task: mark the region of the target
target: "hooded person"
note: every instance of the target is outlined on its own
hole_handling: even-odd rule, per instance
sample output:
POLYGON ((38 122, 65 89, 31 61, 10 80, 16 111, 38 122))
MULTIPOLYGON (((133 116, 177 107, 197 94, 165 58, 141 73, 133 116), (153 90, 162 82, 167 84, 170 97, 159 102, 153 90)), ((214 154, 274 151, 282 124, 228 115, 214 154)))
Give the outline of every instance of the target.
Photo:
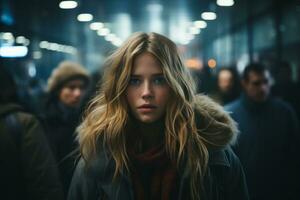
POLYGON ((25 112, 23 107, 19 103, 17 95, 17 87, 10 73, 5 70, 1 59, 0 74, 0 178, 0 199, 19 200, 19 199, 30 200, 63 200, 63 193, 62 186, 59 179, 57 166, 55 165, 55 161, 41 125, 37 119, 32 115, 25 112))
POLYGON ((80 119, 80 115, 82 107, 82 103, 89 81, 89 74, 84 68, 84 67, 76 63, 68 61, 64 61, 59 64, 58 67, 53 70, 51 75, 48 80, 48 96, 46 102, 46 111, 44 116, 42 117, 51 146, 57 161, 65 193, 67 193, 70 180, 72 176, 75 157, 70 154, 77 148, 77 145, 74 141, 74 133, 80 119))

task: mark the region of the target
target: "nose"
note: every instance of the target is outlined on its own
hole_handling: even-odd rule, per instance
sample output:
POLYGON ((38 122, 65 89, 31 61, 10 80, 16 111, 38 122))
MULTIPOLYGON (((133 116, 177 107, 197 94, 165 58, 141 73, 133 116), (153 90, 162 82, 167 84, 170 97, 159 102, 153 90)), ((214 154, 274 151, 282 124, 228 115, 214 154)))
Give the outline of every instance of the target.
POLYGON ((263 91, 267 91, 269 87, 270 86, 266 83, 264 83, 260 85, 260 90, 263 91))
POLYGON ((145 82, 142 88, 142 98, 144 99, 148 99, 153 97, 153 92, 151 84, 149 82, 145 82))
POLYGON ((77 89, 74 89, 73 94, 75 98, 80 98, 82 95, 82 91, 83 93, 82 89, 79 88, 75 88, 77 89))

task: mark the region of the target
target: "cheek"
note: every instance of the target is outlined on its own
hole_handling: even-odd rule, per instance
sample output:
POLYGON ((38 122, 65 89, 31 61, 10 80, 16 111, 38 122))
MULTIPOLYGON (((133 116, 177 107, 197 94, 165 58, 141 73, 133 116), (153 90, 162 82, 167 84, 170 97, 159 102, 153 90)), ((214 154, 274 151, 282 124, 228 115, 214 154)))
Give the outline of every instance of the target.
POLYGON ((164 104, 164 105, 168 103, 170 98, 170 93, 171 93, 169 88, 165 88, 161 90, 160 90, 157 95, 157 101, 162 104, 164 104))
POLYGON ((59 94, 59 99, 62 100, 66 99, 66 98, 68 95, 66 90, 64 89, 62 89, 59 94))
POLYGON ((131 110, 133 106, 136 98, 135 96, 136 96, 135 92, 133 90, 127 89, 126 93, 126 97, 127 105, 129 105, 129 107, 131 110))

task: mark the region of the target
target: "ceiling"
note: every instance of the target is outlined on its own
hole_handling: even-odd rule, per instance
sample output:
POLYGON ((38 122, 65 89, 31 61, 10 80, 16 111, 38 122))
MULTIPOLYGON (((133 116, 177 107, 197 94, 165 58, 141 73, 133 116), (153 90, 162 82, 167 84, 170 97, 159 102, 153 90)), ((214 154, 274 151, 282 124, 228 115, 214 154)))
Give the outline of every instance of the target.
POLYGON ((201 13, 205 11, 215 11, 218 18, 214 21, 207 21, 207 28, 202 30, 200 34, 194 36, 188 45, 193 46, 197 46, 197 50, 201 49, 201 45, 208 38, 213 37, 229 29, 235 24, 243 23, 247 16, 247 7, 249 3, 259 2, 261 4, 269 4, 264 2, 270 2, 273 0, 266 0, 262 1, 256 0, 235 0, 235 5, 232 7, 220 7, 216 5, 215 0, 77 0, 79 6, 71 10, 63 10, 58 7, 60 0, 0 0, 1 28, 1 32, 9 31, 14 33, 14 35, 23 35, 31 40, 30 47, 33 51, 39 50, 40 41, 46 41, 75 47, 80 53, 79 57, 82 62, 98 63, 98 59, 103 57, 97 55, 105 55, 116 47, 88 27, 91 22, 81 22, 77 21, 77 15, 86 12, 91 14, 95 17, 92 22, 102 22, 113 33, 122 40, 126 39, 131 33, 138 31, 153 31, 161 33, 169 37, 181 46, 182 39, 192 22, 197 20, 201 20, 201 13))
POLYGON ((95 40, 103 43, 102 38, 88 28, 88 23, 77 22, 76 18, 79 13, 88 12, 94 16, 94 21, 99 21, 104 23, 114 33, 123 40, 134 31, 155 31, 167 35, 176 41, 176 33, 181 32, 188 27, 187 23, 201 19, 200 15, 203 11, 216 10, 215 2, 211 0, 163 0, 159 1, 141 0, 84 0, 78 1, 78 7, 71 10, 63 10, 58 7, 60 0, 28 0, 24 1, 16 0, 1 0, 2 13, 5 10, 11 18, 11 23, 4 24, 6 29, 11 29, 21 34, 25 34, 29 37, 35 37, 41 40, 47 40, 64 43, 75 46, 82 45, 83 39, 90 38, 95 38, 95 40))

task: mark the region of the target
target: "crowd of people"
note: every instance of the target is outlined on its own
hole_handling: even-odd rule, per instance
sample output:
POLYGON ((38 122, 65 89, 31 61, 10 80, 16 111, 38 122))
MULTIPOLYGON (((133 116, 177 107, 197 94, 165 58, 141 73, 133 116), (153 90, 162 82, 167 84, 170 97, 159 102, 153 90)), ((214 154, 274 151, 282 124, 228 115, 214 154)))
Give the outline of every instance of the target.
MULTIPOLYGON (((292 81, 290 63, 280 61, 271 75, 271 67, 257 62, 248 64, 241 74, 232 66, 218 68, 215 78, 215 88, 200 94, 196 84, 181 59, 176 46, 171 40, 157 33, 135 33, 105 61, 104 73, 98 88, 86 68, 75 62, 63 61, 54 69, 48 79, 46 95, 34 102, 39 104, 34 112, 28 113, 18 98, 17 87, 11 75, 1 63, 0 71, 0 171, 1 175, 0 186, 2 199, 59 200, 90 200, 107 199, 138 200, 153 199, 247 200, 297 200, 300 195, 298 187, 300 161, 299 154, 300 133, 299 128, 300 84, 292 81)), ((202 79, 200 88, 206 88, 205 83, 202 79)))

